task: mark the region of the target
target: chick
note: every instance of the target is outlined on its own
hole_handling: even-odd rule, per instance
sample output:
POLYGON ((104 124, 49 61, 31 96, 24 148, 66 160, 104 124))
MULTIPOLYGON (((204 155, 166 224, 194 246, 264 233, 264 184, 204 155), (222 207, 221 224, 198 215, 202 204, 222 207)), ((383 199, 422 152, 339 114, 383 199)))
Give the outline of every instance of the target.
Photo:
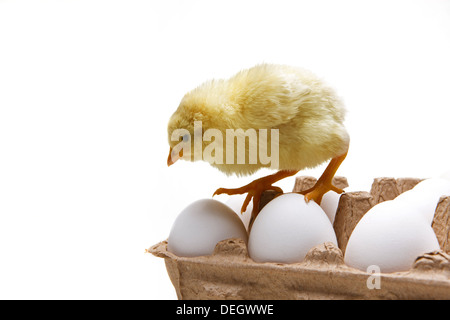
MULTIPOLYGON (((331 189, 340 193, 344 191, 333 186, 331 182, 339 166, 346 156, 349 144, 349 136, 344 126, 345 109, 342 102, 333 90, 311 72, 300 68, 283 65, 269 64, 261 64, 248 69, 241 71, 229 79, 213 80, 204 83, 184 96, 178 108, 169 120, 168 129, 170 150, 167 164, 170 166, 180 158, 191 161, 200 160, 189 150, 200 149, 203 153, 209 144, 203 140, 200 145, 194 143, 192 136, 204 134, 208 129, 214 129, 225 137, 227 129, 256 129, 278 130, 278 143, 274 145, 269 144, 268 149, 275 146, 278 152, 277 173, 258 179, 240 188, 232 189, 218 188, 214 194, 248 194, 242 207, 242 213, 253 198, 253 208, 252 221, 257 216, 261 192, 268 190, 283 191, 272 184, 284 178, 294 175, 300 170, 314 167, 330 159, 330 163, 314 187, 303 192, 307 201, 313 200, 320 204, 323 195, 331 189), (176 129, 182 129, 184 143, 190 148, 175 150, 180 141, 172 139, 176 129), (196 121, 201 123, 201 133, 193 126, 196 121)), ((249 175, 264 167, 272 167, 259 159, 256 161, 243 163, 220 161, 211 164, 226 174, 249 175)), ((219 142, 216 146, 215 154, 225 154, 229 149, 219 142)), ((249 159, 249 145, 245 146, 246 159, 249 159)))

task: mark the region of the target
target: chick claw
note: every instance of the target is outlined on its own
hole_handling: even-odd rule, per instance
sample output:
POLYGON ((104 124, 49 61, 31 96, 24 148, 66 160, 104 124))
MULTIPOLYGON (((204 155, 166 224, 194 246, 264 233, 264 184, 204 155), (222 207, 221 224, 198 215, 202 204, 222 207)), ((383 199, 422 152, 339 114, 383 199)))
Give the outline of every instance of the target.
POLYGON ((305 197, 305 202, 308 202, 307 203, 311 200, 315 201, 318 204, 320 204, 323 196, 326 193, 331 190, 339 194, 343 193, 345 191, 341 189, 336 187, 330 183, 328 182, 317 182, 314 187, 311 188, 300 192, 299 193, 304 195, 305 197))
POLYGON ((320 205, 322 198, 324 194, 331 190, 336 192, 340 194, 345 191, 336 187, 332 184, 332 180, 338 168, 345 158, 348 152, 345 153, 332 159, 325 170, 322 175, 317 182, 312 188, 299 192, 305 196, 305 201, 308 202, 311 200, 313 200, 320 205))
POLYGON ((261 197, 262 193, 267 190, 272 190, 283 193, 282 189, 276 186, 272 186, 271 184, 264 183, 259 179, 258 179, 245 186, 238 188, 233 189, 219 188, 214 192, 213 196, 221 194, 235 195, 240 194, 248 193, 244 202, 241 208, 241 214, 246 211, 249 203, 253 198, 253 210, 258 210, 261 197))
POLYGON ((242 187, 234 189, 230 189, 220 188, 215 191, 213 195, 220 194, 224 194, 232 195, 248 193, 248 194, 241 208, 241 214, 245 212, 250 201, 253 200, 253 207, 249 223, 248 230, 250 231, 253 223, 259 213, 260 202, 261 198, 263 192, 267 190, 273 190, 279 193, 283 193, 282 189, 278 187, 271 185, 278 181, 287 177, 295 175, 299 171, 293 170, 282 170, 272 175, 260 178, 242 187))

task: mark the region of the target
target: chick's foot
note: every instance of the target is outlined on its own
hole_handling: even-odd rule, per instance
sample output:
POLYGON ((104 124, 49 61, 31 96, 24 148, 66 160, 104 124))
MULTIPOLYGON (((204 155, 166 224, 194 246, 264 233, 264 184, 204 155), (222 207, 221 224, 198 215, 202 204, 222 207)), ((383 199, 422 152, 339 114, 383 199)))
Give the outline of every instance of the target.
POLYGON ((314 187, 300 192, 299 193, 304 195, 305 197, 305 201, 308 202, 311 200, 315 201, 318 204, 320 204, 323 196, 326 193, 330 190, 340 194, 344 192, 345 191, 341 189, 336 187, 329 182, 317 182, 314 187))
POLYGON ((299 192, 305 196, 305 201, 308 202, 311 200, 315 201, 318 204, 320 204, 324 194, 331 190, 338 193, 342 193, 345 191, 336 187, 332 184, 332 180, 336 172, 340 165, 346 157, 347 153, 339 156, 332 159, 324 172, 317 182, 312 188, 299 192))
POLYGON ((253 198, 253 209, 252 216, 256 216, 259 212, 259 206, 262 193, 267 190, 273 190, 277 192, 283 192, 281 188, 271 185, 274 183, 282 179, 294 175, 299 171, 280 171, 275 174, 258 179, 242 187, 233 189, 220 188, 215 191, 213 195, 224 194, 232 195, 241 194, 247 193, 247 196, 241 208, 241 213, 245 212, 249 203, 253 198))
POLYGON ((275 186, 269 185, 265 185, 260 183, 256 180, 251 183, 247 185, 240 188, 231 189, 221 188, 217 189, 213 195, 223 194, 234 195, 247 193, 247 196, 241 208, 241 214, 245 212, 251 200, 253 199, 253 207, 258 208, 259 206, 261 195, 264 191, 269 190, 273 190, 279 192, 283 192, 281 188, 275 186))

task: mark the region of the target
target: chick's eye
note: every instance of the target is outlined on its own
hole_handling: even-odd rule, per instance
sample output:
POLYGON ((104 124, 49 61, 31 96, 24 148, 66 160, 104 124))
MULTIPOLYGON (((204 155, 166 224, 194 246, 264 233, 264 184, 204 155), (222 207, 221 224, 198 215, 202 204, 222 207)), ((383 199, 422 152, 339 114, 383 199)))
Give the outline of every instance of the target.
POLYGON ((188 142, 190 137, 188 136, 190 135, 186 134, 185 135, 184 134, 182 138, 183 142, 188 142))

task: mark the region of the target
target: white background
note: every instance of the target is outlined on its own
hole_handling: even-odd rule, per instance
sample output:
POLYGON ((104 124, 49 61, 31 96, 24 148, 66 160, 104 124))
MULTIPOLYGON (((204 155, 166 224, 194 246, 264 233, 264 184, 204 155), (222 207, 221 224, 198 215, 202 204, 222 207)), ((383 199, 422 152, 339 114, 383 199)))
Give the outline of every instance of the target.
MULTIPOLYGON (((337 174, 347 176, 353 190, 369 190, 373 178, 380 176, 430 177, 449 170, 450 46, 450 1, 415 1, 173 1, 66 1, 0 1, 0 299, 175 299, 175 293, 165 270, 163 260, 144 253, 145 249, 167 238, 172 223, 179 212, 194 200, 210 197, 216 188, 240 186, 267 173, 262 171, 245 178, 228 177, 204 163, 179 162, 170 168, 166 166, 168 151, 166 125, 184 93, 210 78, 228 77, 239 70, 261 62, 284 63, 308 68, 327 80, 343 97, 348 109, 347 126, 351 136, 350 153, 337 174)), ((288 192, 295 181, 291 178, 279 183, 288 192)), ((319 177, 324 167, 303 172, 319 177)))

